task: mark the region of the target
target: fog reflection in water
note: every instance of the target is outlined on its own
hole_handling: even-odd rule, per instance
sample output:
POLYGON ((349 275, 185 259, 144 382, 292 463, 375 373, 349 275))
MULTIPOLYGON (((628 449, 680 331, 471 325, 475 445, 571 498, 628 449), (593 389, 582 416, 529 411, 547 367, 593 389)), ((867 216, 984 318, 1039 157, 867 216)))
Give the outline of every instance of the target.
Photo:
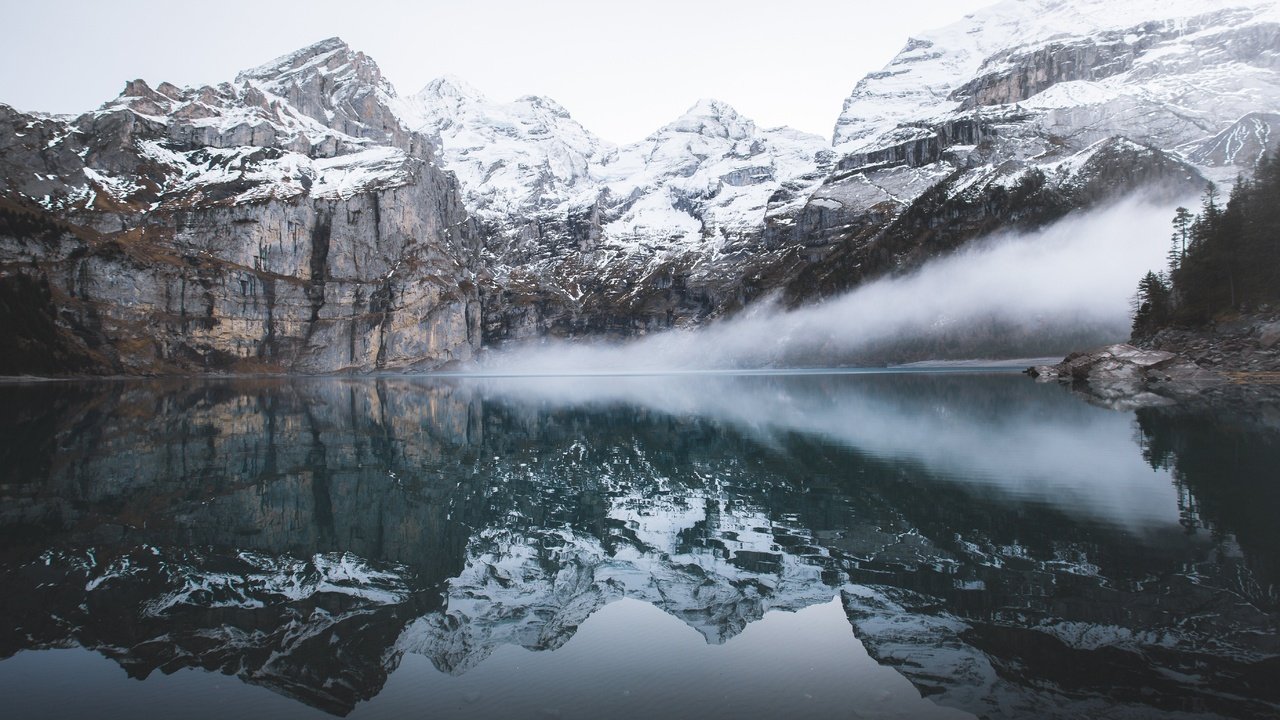
POLYGON ((480 717, 529 714, 827 717, 849 707, 869 717, 1152 715, 1264 717, 1277 711, 1276 542, 1261 507, 1277 498, 1264 476, 1280 457, 1266 414, 1103 410, 1015 375, 897 373, 781 376, 692 375, 639 378, 338 378, 0 386, 7 413, 0 443, 0 615, 0 703, 23 716, 71 714, 66 678, 82 679, 105 714, 123 717, 178 701, 192 717, 230 706, 270 708, 273 716, 339 715, 480 717), (68 647, 87 648, 147 683, 116 682, 68 647), (1233 454, 1213 453, 1225 434, 1234 440, 1233 454))
POLYGON ((847 374, 752 375, 692 374, 659 377, 637 376, 607 377, 487 378, 476 380, 488 400, 541 409, 630 407, 716 422, 779 450, 788 434, 804 435, 878 458, 916 461, 939 476, 1060 507, 1070 512, 1101 515, 1113 522, 1134 526, 1178 522, 1177 495, 1167 471, 1153 469, 1135 449, 1133 416, 1083 404, 1057 386, 1036 386, 1002 375, 919 372, 870 372, 847 374))

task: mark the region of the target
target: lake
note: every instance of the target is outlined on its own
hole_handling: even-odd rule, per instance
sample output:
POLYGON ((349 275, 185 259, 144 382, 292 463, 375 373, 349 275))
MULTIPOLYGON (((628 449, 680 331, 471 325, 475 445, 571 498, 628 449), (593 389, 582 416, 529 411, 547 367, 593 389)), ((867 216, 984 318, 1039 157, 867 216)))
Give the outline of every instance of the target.
POLYGON ((365 377, 111 380, 0 385, 0 715, 7 717, 696 718, 1273 717, 1280 713, 1280 408, 1163 407, 1124 412, 1093 406, 1065 389, 1005 371, 968 368, 945 371, 762 373, 611 377, 365 377))

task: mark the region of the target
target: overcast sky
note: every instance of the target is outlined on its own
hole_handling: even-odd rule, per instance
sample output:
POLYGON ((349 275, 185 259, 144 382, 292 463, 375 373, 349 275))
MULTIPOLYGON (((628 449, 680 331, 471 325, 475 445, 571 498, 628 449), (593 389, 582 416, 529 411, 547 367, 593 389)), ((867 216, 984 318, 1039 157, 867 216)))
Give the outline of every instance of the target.
POLYGON ((318 0, 286 3, 269 0, 220 0, 216 2, 0 0, 7 32, 0 49, 0 101, 24 110, 75 113, 94 108, 119 93, 128 79, 140 77, 152 84, 203 85, 232 79, 236 72, 335 34, 375 59, 401 94, 411 94, 439 75, 456 74, 498 101, 535 93, 555 98, 591 131, 613 142, 633 142, 675 118, 702 96, 725 100, 762 126, 787 125, 829 137, 844 98, 863 74, 883 67, 913 33, 947 24, 993 0, 769 0, 646 0, 628 3, 576 0, 495 0, 399 2, 388 0, 318 0))

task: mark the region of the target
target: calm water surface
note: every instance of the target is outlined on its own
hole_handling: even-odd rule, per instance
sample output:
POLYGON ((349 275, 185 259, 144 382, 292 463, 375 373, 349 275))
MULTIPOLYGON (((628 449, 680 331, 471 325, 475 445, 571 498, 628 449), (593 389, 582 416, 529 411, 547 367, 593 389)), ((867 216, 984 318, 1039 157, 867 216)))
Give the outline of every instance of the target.
POLYGON ((1108 410, 1011 373, 906 373, 596 378, 357 378, 59 383, 0 385, 0 715, 4 717, 700 718, 1273 717, 1280 713, 1280 408, 1108 410))

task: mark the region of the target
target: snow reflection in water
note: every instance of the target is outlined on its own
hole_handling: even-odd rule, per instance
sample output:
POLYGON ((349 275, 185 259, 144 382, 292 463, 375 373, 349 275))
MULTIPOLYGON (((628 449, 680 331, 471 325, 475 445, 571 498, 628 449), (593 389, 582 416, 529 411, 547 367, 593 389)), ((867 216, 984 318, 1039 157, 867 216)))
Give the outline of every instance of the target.
POLYGON ((1228 717, 1274 713, 1276 537, 1256 508, 1276 500, 1264 477, 1278 459, 1276 434, 1256 423, 1162 410, 1140 414, 1108 412, 1015 375, 917 373, 609 378, 389 378, 73 384, 0 387, 10 414, 0 447, 2 562, 0 692, 18 717, 77 714, 66 679, 81 678, 108 715, 123 717, 178 701, 189 717, 267 705, 275 717, 329 713, 392 718, 412 708, 446 718, 550 713, 562 716, 832 716, 852 707, 869 717, 1038 716, 1179 711, 1228 717), (79 651, 47 649, 77 646, 101 653, 147 683, 121 683, 79 651), (1224 432, 1234 439, 1233 455, 1212 455, 1224 432), (231 683, 192 668, 238 676, 231 683), (256 685, 293 699, 283 705, 256 685))

